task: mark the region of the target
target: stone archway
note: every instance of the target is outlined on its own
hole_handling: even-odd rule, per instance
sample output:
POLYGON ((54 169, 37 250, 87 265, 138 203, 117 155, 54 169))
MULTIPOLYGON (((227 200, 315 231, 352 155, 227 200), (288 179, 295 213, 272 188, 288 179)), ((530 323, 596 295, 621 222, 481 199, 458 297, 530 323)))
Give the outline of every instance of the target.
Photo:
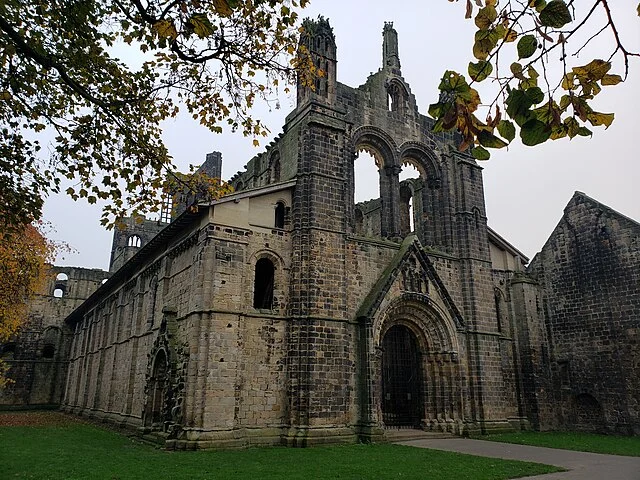
POLYGON ((164 422, 167 416, 166 407, 166 399, 169 382, 169 376, 168 359, 165 351, 161 349, 156 353, 147 386, 148 390, 147 404, 145 411, 145 427, 158 431, 162 431, 164 427, 164 422))
POLYGON ((424 415, 423 378, 418 340, 410 329, 403 325, 393 325, 384 335, 382 342, 382 413, 384 425, 391 427, 419 427, 424 415))
POLYGON ((377 351, 377 382, 373 396, 378 412, 378 421, 386 427, 422 428, 426 430, 445 431, 460 433, 464 420, 461 379, 463 375, 458 352, 455 323, 435 306, 426 295, 414 294, 405 294, 386 308, 377 325, 374 340, 377 351))

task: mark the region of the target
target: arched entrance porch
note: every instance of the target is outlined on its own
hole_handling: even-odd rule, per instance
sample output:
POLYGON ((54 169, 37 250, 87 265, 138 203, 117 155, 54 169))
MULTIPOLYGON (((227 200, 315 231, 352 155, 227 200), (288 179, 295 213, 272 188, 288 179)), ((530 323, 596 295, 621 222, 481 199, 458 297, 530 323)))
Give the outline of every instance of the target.
POLYGON ((458 433, 462 429, 463 414, 461 374, 454 323, 430 304, 427 296, 411 294, 394 302, 383 315, 376 341, 378 352, 377 379, 377 409, 380 423, 386 428, 411 428, 458 433))

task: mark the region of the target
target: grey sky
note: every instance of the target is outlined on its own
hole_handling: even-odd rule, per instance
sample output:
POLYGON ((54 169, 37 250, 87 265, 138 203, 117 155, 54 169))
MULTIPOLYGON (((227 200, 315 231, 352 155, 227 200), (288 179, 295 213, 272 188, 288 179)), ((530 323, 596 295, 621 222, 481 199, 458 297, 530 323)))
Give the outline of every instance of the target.
MULTIPOLYGON (((539 251, 559 219, 574 191, 579 190, 632 218, 640 221, 640 205, 635 187, 640 181, 640 165, 634 143, 638 130, 637 116, 640 101, 640 59, 631 62, 629 79, 623 84, 605 88, 597 99, 596 108, 603 112, 615 112, 616 118, 610 129, 596 128, 593 138, 562 139, 532 148, 522 146, 517 139, 508 151, 493 151, 491 160, 483 162, 487 211, 490 226, 530 257, 539 251)), ((472 39, 475 29, 473 22, 464 20, 464 2, 451 3, 446 0, 397 0, 393 2, 376 0, 360 1, 315 0, 304 15, 314 17, 320 14, 329 18, 335 34, 338 50, 338 81, 353 86, 362 85, 370 73, 376 71, 381 63, 382 28, 385 21, 393 21, 398 34, 402 72, 417 100, 420 111, 425 114, 429 104, 437 101, 437 85, 446 68, 464 73, 471 56, 472 39)), ((66 241, 79 252, 57 260, 61 264, 108 269, 112 235, 99 225, 100 209, 62 196, 49 198, 45 206, 45 217, 58 230, 54 237, 66 241)), ((219 150, 223 155, 223 177, 227 179, 244 166, 248 160, 263 149, 252 147, 252 139, 229 133, 219 135, 211 133, 186 116, 165 124, 165 139, 175 160, 185 171, 189 163, 200 164, 208 151, 219 150)), ((636 15, 637 0, 616 0, 611 2, 622 37, 629 49, 640 52, 640 19, 636 15)), ((259 106, 254 114, 265 121, 274 136, 280 132, 285 116, 294 107, 292 98, 281 98, 281 109, 259 106)), ((579 59, 570 59, 573 65, 583 64, 595 57, 608 58, 613 49, 613 40, 608 35, 598 42, 593 42, 579 59)), ((548 62, 557 62, 559 54, 551 54, 548 62)), ((615 65, 611 73, 623 73, 620 65, 615 65)), ((480 89, 483 100, 488 101, 491 96, 480 89)), ((594 21, 593 30, 602 27, 602 21, 594 21)))

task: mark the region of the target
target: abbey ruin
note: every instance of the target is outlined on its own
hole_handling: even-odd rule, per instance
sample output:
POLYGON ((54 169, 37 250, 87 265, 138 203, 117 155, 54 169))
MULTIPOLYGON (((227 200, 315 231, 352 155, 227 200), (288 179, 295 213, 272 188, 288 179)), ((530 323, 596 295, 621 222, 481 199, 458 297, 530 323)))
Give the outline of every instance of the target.
POLYGON ((463 435, 515 429, 577 429, 640 435, 640 225, 579 192, 569 201, 558 227, 532 261, 487 226, 481 167, 468 154, 458 152, 454 135, 432 133, 432 120, 418 112, 416 101, 401 72, 397 35, 391 24, 384 25, 382 66, 357 89, 336 81, 337 45, 328 20, 306 22, 302 40, 325 73, 312 89, 298 86, 297 103, 276 140, 231 180, 235 193, 184 211, 170 222, 131 222, 114 236, 111 272, 57 266, 47 293, 35 301, 29 325, 15 343, 1 347, 17 383, 0 395, 0 405, 59 405, 63 410, 137 428, 173 449, 274 444, 301 446, 333 442, 383 441, 389 428, 412 428, 463 435), (354 201, 354 160, 362 150, 374 156, 379 173, 380 198, 360 204, 354 201), (410 164, 421 177, 400 182, 399 173, 410 164))

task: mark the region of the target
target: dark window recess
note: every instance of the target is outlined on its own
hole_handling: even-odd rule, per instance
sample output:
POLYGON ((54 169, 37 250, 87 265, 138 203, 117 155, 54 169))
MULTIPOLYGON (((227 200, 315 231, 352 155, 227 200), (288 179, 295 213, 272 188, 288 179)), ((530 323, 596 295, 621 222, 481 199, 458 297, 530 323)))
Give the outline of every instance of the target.
POLYGON ((283 202, 279 202, 276 204, 275 213, 275 227, 278 228, 284 228, 285 224, 285 206, 283 202))
POLYGON ((42 357, 48 359, 50 359, 54 358, 55 352, 55 346, 52 344, 46 344, 43 346, 42 353, 42 357))
POLYGON ((12 357, 15 355, 16 349, 16 343, 14 342, 10 342, 3 345, 5 346, 0 346, 0 358, 7 358, 12 357))
POLYGON ((257 261, 255 269, 254 294, 254 300, 253 304, 254 308, 271 309, 273 304, 274 274, 275 269, 272 262, 266 258, 262 258, 257 261))
POLYGON ((570 387, 571 379, 570 370, 570 366, 568 361, 559 361, 558 364, 561 387, 570 387))
POLYGON ((494 297, 495 304, 496 314, 497 327, 499 332, 502 332, 502 314, 501 301, 500 294, 496 293, 494 297))

